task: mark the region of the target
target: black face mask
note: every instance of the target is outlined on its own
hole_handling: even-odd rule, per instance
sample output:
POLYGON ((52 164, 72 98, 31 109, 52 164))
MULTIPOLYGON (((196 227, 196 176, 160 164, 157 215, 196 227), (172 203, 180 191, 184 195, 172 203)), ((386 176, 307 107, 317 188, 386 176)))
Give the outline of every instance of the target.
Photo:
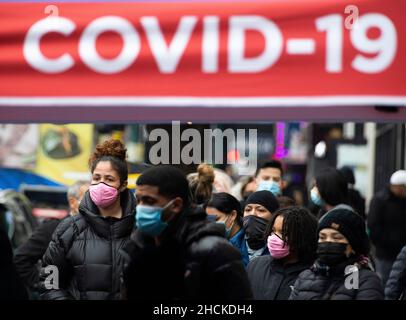
POLYGON ((247 216, 243 218, 243 228, 244 228, 248 245, 251 249, 256 250, 260 249, 264 247, 266 243, 264 234, 269 220, 263 218, 250 215, 252 216, 247 216))
POLYGON ((320 242, 322 243, 318 243, 318 245, 317 254, 320 261, 330 266, 334 266, 339 264, 347 260, 348 258, 345 253, 346 250, 348 245, 347 243, 324 242, 320 242))

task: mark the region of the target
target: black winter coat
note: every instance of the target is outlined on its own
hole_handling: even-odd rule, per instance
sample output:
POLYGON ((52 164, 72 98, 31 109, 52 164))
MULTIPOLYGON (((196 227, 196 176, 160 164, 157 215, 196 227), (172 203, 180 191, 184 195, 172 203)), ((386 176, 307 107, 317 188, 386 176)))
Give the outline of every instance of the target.
POLYGON ((0 300, 24 300, 28 299, 28 294, 21 280, 13 263, 13 256, 12 247, 7 234, 1 227, 0 230, 0 300))
POLYGON ((50 219, 42 222, 34 231, 30 238, 23 244, 19 246, 15 253, 14 262, 21 278, 26 286, 33 290, 38 290, 40 266, 39 262, 42 258, 46 251, 52 238, 54 232, 61 220, 57 219, 50 219))
POLYGON ((386 284, 385 293, 385 298, 388 300, 396 300, 401 299, 406 300, 406 245, 401 251, 398 256, 392 267, 392 269, 388 280, 386 284))
POLYGON ((123 277, 126 290, 126 298, 131 299, 162 299, 166 300, 179 299, 246 299, 252 297, 250 286, 240 253, 224 237, 225 230, 224 226, 208 221, 205 213, 194 211, 192 212, 183 212, 180 217, 173 221, 164 232, 162 241, 160 246, 156 246, 153 239, 145 235, 139 230, 135 230, 131 238, 132 242, 123 249, 127 255, 128 264, 123 277))
POLYGON ((388 187, 375 195, 371 201, 370 208, 367 220, 370 233, 371 242, 376 246, 376 256, 379 258, 394 261, 402 248, 406 245, 406 199, 402 199, 392 194, 388 187))
POLYGON ((365 198, 363 198, 359 191, 355 189, 349 188, 348 191, 348 203, 364 220, 366 219, 365 210, 365 198))
POLYGON ((254 299, 259 300, 288 300, 295 282, 301 272, 311 267, 311 263, 304 263, 300 262, 284 266, 280 260, 274 259, 270 256, 262 256, 256 258, 249 263, 247 271, 253 293, 254 299))
MULTIPOLYGON (((134 225, 135 199, 132 192, 128 190, 121 192, 121 206, 124 216, 120 219, 100 216, 97 206, 91 200, 88 190, 81 201, 78 215, 63 220, 57 228, 50 244, 43 258, 43 266, 54 265, 59 269, 59 289, 46 289, 43 282, 41 286, 43 292, 41 298, 56 300, 63 299, 104 300, 121 298, 120 278, 124 264, 120 251, 128 242, 134 225)), ((43 271, 39 278, 44 281, 48 275, 43 271)))
POLYGON ((334 268, 329 268, 316 261, 312 268, 304 271, 300 274, 294 285, 290 300, 384 300, 383 288, 381 281, 377 274, 368 268, 360 266, 353 262, 349 261, 334 268), (359 274, 355 273, 345 276, 344 273, 345 267, 351 264, 357 265, 359 274), (348 280, 348 284, 354 287, 356 283, 355 279, 358 275, 358 288, 346 288, 346 280, 348 280), (347 279, 346 277, 352 277, 347 279))

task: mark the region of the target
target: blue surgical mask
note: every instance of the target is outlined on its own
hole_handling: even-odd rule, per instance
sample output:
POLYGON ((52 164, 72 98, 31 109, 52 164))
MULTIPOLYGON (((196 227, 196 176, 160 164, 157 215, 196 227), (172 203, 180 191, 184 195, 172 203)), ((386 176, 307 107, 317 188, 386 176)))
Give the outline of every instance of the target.
POLYGON ((171 204, 173 200, 163 207, 139 205, 136 206, 136 226, 144 233, 150 236, 154 237, 158 236, 165 230, 169 223, 162 221, 162 212, 171 204))
POLYGON ((276 182, 269 180, 262 180, 259 184, 257 190, 258 191, 262 191, 264 190, 272 192, 275 197, 276 197, 281 195, 281 190, 279 184, 276 183, 276 182))
POLYGON ((310 197, 311 195, 311 201, 315 204, 320 207, 323 205, 323 202, 320 196, 317 192, 316 190, 312 189, 311 192, 310 197))
POLYGON ((227 229, 226 222, 228 219, 227 217, 226 221, 216 221, 216 223, 224 225, 225 229, 225 235, 226 239, 230 239, 231 231, 234 225, 234 222, 229 229, 228 227, 227 229))

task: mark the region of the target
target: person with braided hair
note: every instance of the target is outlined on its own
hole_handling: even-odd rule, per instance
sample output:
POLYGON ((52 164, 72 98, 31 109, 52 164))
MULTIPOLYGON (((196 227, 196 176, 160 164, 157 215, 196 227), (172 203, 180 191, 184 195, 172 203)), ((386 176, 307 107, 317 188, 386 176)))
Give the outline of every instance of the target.
POLYGON ((134 226, 134 216, 136 204, 134 195, 127 187, 128 170, 126 160, 126 150, 123 144, 118 140, 110 139, 98 145, 89 161, 90 170, 92 175, 90 186, 79 205, 79 213, 63 220, 58 226, 43 258, 43 268, 40 275, 41 299, 60 300, 72 299, 81 300, 108 300, 121 298, 121 276, 124 266, 124 261, 121 250, 128 242, 134 226), (54 286, 47 285, 47 266, 56 266, 58 271, 58 285, 54 286))
POLYGON ((249 263, 247 271, 255 300, 288 300, 291 293, 292 287, 301 272, 309 268, 316 258, 317 240, 317 221, 313 215, 305 208, 292 206, 280 209, 273 214, 264 235, 266 239, 270 255, 266 255, 255 258, 249 263))

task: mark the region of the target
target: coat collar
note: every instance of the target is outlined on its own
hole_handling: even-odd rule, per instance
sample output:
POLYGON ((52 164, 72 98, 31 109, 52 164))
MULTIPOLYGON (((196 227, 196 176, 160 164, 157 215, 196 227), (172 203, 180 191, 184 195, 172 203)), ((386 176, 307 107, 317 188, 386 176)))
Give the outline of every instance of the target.
POLYGON ((110 217, 103 217, 101 216, 98 208, 91 199, 89 191, 86 192, 79 206, 79 212, 99 236, 109 239, 112 238, 121 238, 131 234, 134 224, 134 216, 136 204, 134 196, 129 189, 127 189, 120 193, 120 201, 123 213, 123 215, 121 219, 110 217))
POLYGON ((277 272, 282 272, 288 274, 292 274, 300 272, 311 267, 311 263, 305 263, 300 261, 290 264, 284 265, 281 259, 275 259, 270 256, 269 255, 271 269, 277 272))

